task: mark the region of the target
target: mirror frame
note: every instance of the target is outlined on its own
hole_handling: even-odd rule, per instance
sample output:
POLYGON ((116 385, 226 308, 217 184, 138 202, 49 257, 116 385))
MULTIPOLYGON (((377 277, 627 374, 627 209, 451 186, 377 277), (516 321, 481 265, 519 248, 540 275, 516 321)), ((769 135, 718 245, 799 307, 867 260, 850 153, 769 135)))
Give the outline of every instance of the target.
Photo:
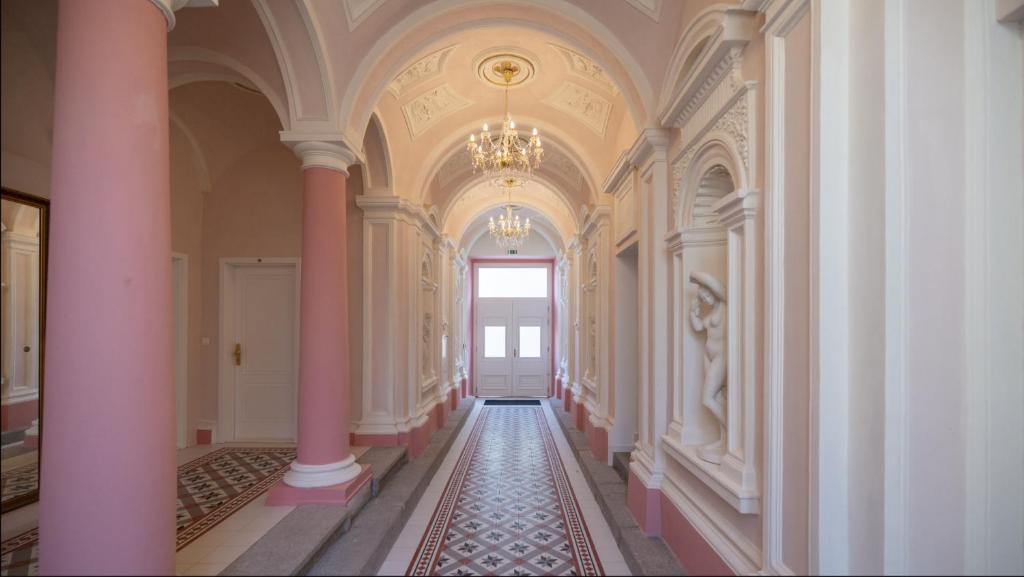
MULTIPOLYGON (((37 450, 39 456, 37 462, 38 473, 41 480, 42 453, 44 440, 44 411, 46 331, 46 310, 49 215, 50 200, 5 187, 0 190, 0 198, 35 207, 40 210, 39 238, 40 242, 39 267, 39 323, 39 400, 38 404, 39 438, 37 450)), ((0 512, 4 514, 39 500, 39 489, 38 484, 35 490, 0 503, 0 512)))

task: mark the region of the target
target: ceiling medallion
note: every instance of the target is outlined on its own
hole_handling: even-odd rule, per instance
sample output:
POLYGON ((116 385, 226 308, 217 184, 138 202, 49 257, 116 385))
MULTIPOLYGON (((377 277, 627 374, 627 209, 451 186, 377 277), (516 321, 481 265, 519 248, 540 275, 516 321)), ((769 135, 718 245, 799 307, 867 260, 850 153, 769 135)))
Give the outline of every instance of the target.
POLYGON ((479 169, 497 187, 507 189, 520 187, 530 179, 533 171, 539 167, 543 158, 543 148, 536 126, 528 137, 520 134, 509 112, 509 88, 526 82, 532 75, 535 67, 524 58, 500 54, 489 57, 481 62, 480 71, 487 67, 488 73, 481 72, 481 76, 495 85, 494 77, 502 79, 500 84, 504 89, 504 111, 501 131, 493 134, 485 122, 479 136, 471 134, 466 144, 467 151, 470 156, 474 173, 479 169))

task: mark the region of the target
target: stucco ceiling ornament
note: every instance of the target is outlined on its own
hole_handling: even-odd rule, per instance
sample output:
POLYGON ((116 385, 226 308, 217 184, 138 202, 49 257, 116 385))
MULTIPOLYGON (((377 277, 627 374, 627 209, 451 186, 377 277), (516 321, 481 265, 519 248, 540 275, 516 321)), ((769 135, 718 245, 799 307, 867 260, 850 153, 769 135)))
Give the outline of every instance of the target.
POLYGON ((609 92, 614 94, 616 91, 614 83, 609 79, 602 67, 588 58, 568 48, 555 44, 550 45, 563 57, 570 72, 575 75, 595 83, 599 85, 609 92))
POLYGON ((441 119, 471 105, 473 103, 457 95, 449 84, 444 84, 420 95, 402 107, 403 112, 411 137, 415 138, 434 125, 441 119))
POLYGON ((555 109, 565 112, 574 117, 602 137, 605 135, 612 105, 609 101, 596 93, 575 83, 566 81, 556 92, 542 101, 555 109))
POLYGON ((397 98, 401 97, 409 88, 441 75, 444 71, 445 63, 455 47, 454 45, 436 51, 415 62, 400 73, 388 86, 389 91, 397 98))
POLYGON ((533 73, 534 67, 523 58, 510 55, 496 55, 480 63, 480 74, 484 80, 496 84, 496 74, 503 80, 504 96, 504 112, 501 131, 495 135, 490 132, 488 124, 484 124, 478 136, 471 134, 466 146, 474 171, 481 170, 498 188, 507 189, 522 187, 532 176, 532 171, 540 167, 544 151, 536 126, 528 139, 521 135, 509 111, 509 88, 526 81, 533 73))

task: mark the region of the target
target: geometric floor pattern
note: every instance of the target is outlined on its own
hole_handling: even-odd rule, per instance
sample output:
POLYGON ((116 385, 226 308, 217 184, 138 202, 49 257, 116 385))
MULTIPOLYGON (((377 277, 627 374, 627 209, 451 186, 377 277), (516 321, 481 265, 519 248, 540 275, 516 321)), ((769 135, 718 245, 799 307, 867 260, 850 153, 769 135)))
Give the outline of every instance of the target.
MULTIPOLYGON (((296 453, 295 448, 271 448, 227 447, 215 451, 178 467, 177 545, 176 550, 180 550, 267 490, 285 474, 296 453)), ((0 544, 0 575, 38 575, 38 529, 34 529, 0 544)))
POLYGON ((602 567, 541 407, 485 406, 471 433, 438 503, 406 573, 410 575, 603 575, 602 567))
POLYGON ((0 478, 0 502, 5 502, 13 498, 35 491, 38 487, 38 464, 34 462, 29 464, 16 467, 2 473, 2 478, 0 478))

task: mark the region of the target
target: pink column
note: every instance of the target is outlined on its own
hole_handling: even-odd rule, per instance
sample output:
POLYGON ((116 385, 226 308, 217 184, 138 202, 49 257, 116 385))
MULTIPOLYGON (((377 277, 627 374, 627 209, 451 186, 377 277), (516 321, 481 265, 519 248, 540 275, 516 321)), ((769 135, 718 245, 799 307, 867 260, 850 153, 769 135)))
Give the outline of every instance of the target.
POLYGON ((148 0, 61 0, 58 13, 51 223, 45 370, 46 380, 41 466, 40 547, 41 574, 173 574, 175 567, 176 458, 171 315, 169 157, 166 47, 170 10, 148 0))
POLYGON ((370 478, 370 469, 356 463, 349 446, 348 319, 347 283, 346 183, 348 166, 355 158, 343 148, 323 142, 303 142, 294 147, 303 160, 304 179, 303 216, 303 244, 301 273, 298 456, 283 480, 268 495, 268 505, 325 504, 346 504, 370 478))

